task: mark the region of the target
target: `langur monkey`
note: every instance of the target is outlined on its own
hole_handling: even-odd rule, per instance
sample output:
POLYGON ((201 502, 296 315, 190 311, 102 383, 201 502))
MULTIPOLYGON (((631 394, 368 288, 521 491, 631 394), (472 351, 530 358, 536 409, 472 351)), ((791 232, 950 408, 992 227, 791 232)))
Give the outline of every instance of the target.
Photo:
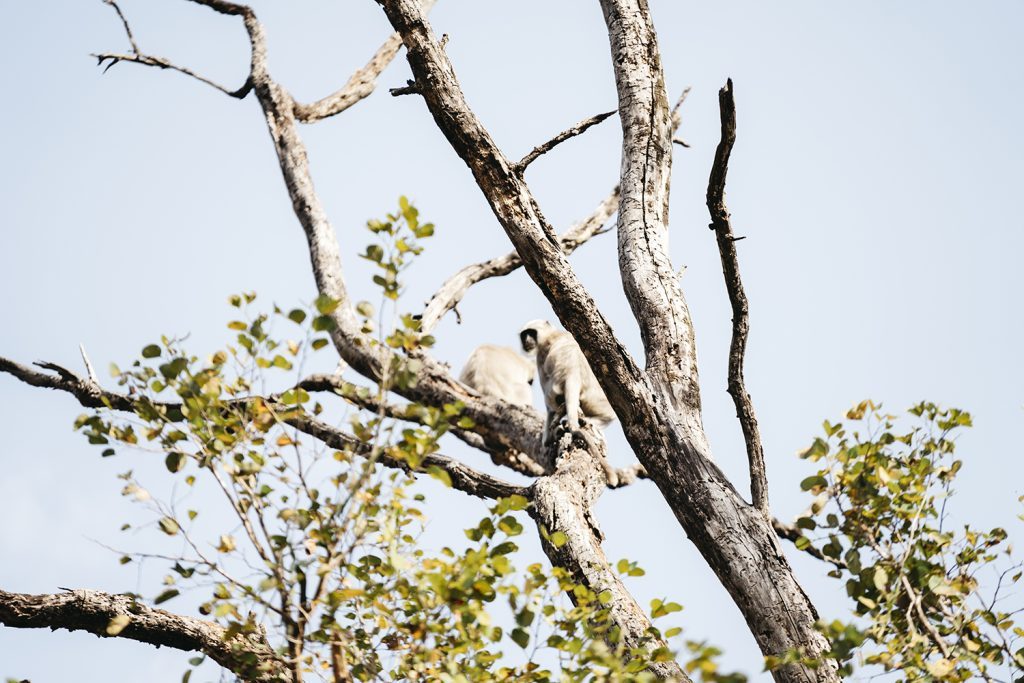
POLYGON ((604 428, 615 419, 615 414, 579 346, 570 333, 558 330, 545 320, 535 320, 525 324, 520 333, 522 348, 529 354, 536 353, 536 365, 538 370, 546 408, 546 416, 544 428, 544 444, 550 444, 553 440, 554 425, 561 415, 565 416, 569 429, 576 433, 579 429, 581 416, 604 428))
POLYGON ((459 379, 463 383, 485 395, 499 398, 516 405, 531 406, 533 402, 532 385, 536 371, 536 365, 531 359, 523 357, 513 349, 508 347, 486 344, 475 349, 467 360, 459 379))

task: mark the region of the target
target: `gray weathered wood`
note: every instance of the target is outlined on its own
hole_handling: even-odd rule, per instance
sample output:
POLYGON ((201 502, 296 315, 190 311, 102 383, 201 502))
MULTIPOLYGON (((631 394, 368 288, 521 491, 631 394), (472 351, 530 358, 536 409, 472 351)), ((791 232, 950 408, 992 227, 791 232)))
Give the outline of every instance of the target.
POLYGON ((63 593, 37 595, 14 593, 0 590, 0 624, 13 628, 45 628, 88 632, 100 637, 117 637, 180 650, 202 652, 244 681, 252 683, 282 683, 291 680, 286 665, 261 635, 238 635, 229 639, 224 628, 212 622, 178 615, 145 605, 126 595, 115 595, 89 590, 76 590, 63 593), (106 630, 114 617, 129 618, 127 625, 119 633, 111 634, 106 630))

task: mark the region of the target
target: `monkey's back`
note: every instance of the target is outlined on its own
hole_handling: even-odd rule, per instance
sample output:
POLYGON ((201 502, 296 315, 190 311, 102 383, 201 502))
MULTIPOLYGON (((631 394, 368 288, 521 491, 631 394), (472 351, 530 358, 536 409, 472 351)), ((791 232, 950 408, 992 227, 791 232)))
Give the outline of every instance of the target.
POLYGON ((468 359, 460 377, 460 381, 486 395, 494 396, 518 405, 533 405, 531 386, 536 369, 533 362, 523 357, 513 349, 501 346, 486 344, 475 349, 468 359))

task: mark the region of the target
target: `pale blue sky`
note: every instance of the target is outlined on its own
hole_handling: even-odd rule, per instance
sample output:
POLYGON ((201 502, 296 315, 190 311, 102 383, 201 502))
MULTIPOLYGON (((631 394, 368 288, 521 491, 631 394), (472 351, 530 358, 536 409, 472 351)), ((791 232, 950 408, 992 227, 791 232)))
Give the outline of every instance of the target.
MULTIPOLYGON (((1015 499, 1024 492, 1019 435, 1024 399, 1024 371, 1020 362, 1022 269, 1021 181, 1024 176, 1024 5, 1018 2, 652 2, 671 96, 692 85, 680 133, 693 147, 676 151, 671 244, 696 323, 708 432, 718 461, 745 491, 743 443, 724 386, 730 314, 702 195, 718 135, 717 88, 733 77, 740 121, 728 190, 752 312, 747 375, 764 434, 774 510, 787 519, 805 505, 796 488, 807 468, 793 454, 818 433, 820 423, 867 396, 898 410, 924 397, 970 409, 978 426, 963 438, 960 513, 983 524, 1005 523, 1021 539, 1015 499)), ((127 46, 115 15, 98 0, 7 3, 0 26, 5 147, 0 208, 0 354, 23 361, 46 359, 79 368, 77 345, 84 342, 98 368, 129 359, 161 333, 191 334, 190 347, 201 353, 225 342, 226 295, 245 288, 285 307, 315 296, 301 232, 295 223, 255 101, 237 101, 175 74, 122 64, 103 77, 88 54, 127 46)), ((139 575, 89 539, 132 546, 149 540, 116 533, 135 511, 120 498, 116 473, 132 468, 160 483, 161 462, 133 454, 105 460, 70 428, 80 410, 72 400, 0 377, 3 474, 0 478, 0 588, 46 593, 63 586, 154 592, 162 573, 155 565, 139 575)), ((416 97, 390 98, 385 88, 403 84, 409 70, 401 56, 383 76, 381 92, 335 119, 304 129, 317 185, 342 241, 349 283, 357 295, 368 294, 367 271, 354 255, 368 240, 362 225, 408 194, 439 230, 412 278, 411 308, 461 264, 508 251, 508 242, 470 178, 416 97)), ((440 0, 433 14, 471 105, 513 158, 585 116, 615 108, 615 95, 605 31, 597 2, 440 0)), ((649 572, 633 586, 642 601, 667 595, 687 606, 680 619, 689 637, 709 639, 726 650, 726 665, 756 674, 761 659, 739 616, 649 483, 606 494, 599 505, 608 556, 636 558, 649 572)), ((387 23, 372 0, 254 2, 269 31, 272 73, 301 100, 314 100, 338 88, 387 36, 387 23)), ((0 630, 0 675, 47 681, 178 681, 188 654, 78 634, 0 630)), ((238 22, 180 0, 122 0, 141 46, 236 87, 244 79, 248 48, 238 22)), ((587 214, 615 183, 619 165, 619 123, 613 118, 532 165, 528 177, 546 214, 559 227, 587 214)), ((513 344, 520 322, 552 313, 520 272, 472 291, 461 308, 465 324, 440 326, 438 355, 457 366, 473 346, 484 341, 513 344)), ((620 336, 636 351, 640 341, 616 277, 613 239, 604 236, 572 258, 620 336)), ((430 542, 443 543, 483 509, 477 501, 438 491, 432 495, 430 542)), ((844 593, 813 561, 796 558, 796 570, 826 617, 845 615, 844 593)), ((609 432, 616 461, 631 461, 620 431, 609 432)), ((485 458, 451 448, 483 468, 485 458)))

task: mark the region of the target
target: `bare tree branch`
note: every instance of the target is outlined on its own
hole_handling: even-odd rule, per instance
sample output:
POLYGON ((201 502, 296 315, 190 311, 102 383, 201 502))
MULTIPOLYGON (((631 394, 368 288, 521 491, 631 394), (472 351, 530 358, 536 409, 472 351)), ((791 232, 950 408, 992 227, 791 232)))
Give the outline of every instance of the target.
POLYGON ((176 65, 164 58, 145 54, 141 52, 135 39, 128 20, 115 0, 101 0, 114 9, 121 21, 132 50, 131 54, 106 53, 92 54, 97 60, 99 67, 105 64, 104 73, 120 62, 127 62, 176 71, 199 81, 216 89, 229 96, 240 99, 245 97, 250 90, 250 83, 248 79, 238 90, 232 90, 190 69, 176 65))
MULTIPOLYGON (((32 386, 55 389, 71 394, 85 407, 104 408, 133 413, 138 400, 128 395, 103 390, 99 385, 55 364, 39 364, 59 373, 55 375, 39 372, 0 356, 0 372, 6 372, 32 386)), ((424 459, 424 472, 429 473, 429 467, 436 467, 448 473, 453 487, 474 496, 495 498, 517 493, 524 495, 524 489, 475 470, 448 456, 433 454, 424 459)), ((346 446, 356 448, 359 453, 366 454, 365 444, 354 437, 325 423, 306 416, 288 417, 285 422, 337 449, 346 446)), ((309 391, 344 385, 327 380, 325 376, 314 376, 296 385, 309 391)), ((383 455, 378 460, 382 465, 407 471, 414 471, 405 462, 383 455)), ((170 415, 181 415, 181 405, 173 402, 151 402, 170 415)), ((241 405, 261 400, 270 405, 278 405, 276 395, 267 397, 252 396, 232 402, 241 405)), ((392 416, 398 419, 415 420, 408 410, 391 407, 392 416)), ((367 406, 380 405, 367 402, 367 406)))
POLYGON ((125 32, 133 53, 135 54, 139 54, 139 49, 133 35, 132 31, 128 22, 118 3, 114 0, 101 0, 106 4, 112 7, 121 21, 125 32))
POLYGON ((744 437, 749 464, 751 496, 754 506, 770 519, 768 488, 763 448, 751 398, 745 387, 743 369, 745 352, 749 330, 749 306, 740 275, 738 258, 730 216, 725 201, 725 187, 730 154, 735 141, 736 121, 732 82, 730 78, 719 92, 721 124, 721 140, 717 148, 707 190, 707 204, 711 218, 710 227, 715 233, 721 259, 723 272, 732 310, 732 333, 728 365, 728 391, 733 399, 744 437))
POLYGON ((129 62, 178 72, 208 85, 233 98, 242 99, 251 91, 248 81, 238 89, 232 90, 210 79, 199 74, 188 68, 179 66, 172 63, 164 58, 142 54, 95 53, 91 55, 96 58, 100 66, 109 61, 103 71, 107 71, 119 62, 129 62))
MULTIPOLYGON (((424 423, 425 409, 419 406, 407 404, 399 405, 382 401, 370 389, 349 382, 338 375, 314 374, 300 381, 296 386, 310 392, 327 392, 336 394, 352 404, 375 413, 381 413, 391 418, 420 424, 424 423)), ((544 474, 546 470, 530 457, 522 453, 492 442, 477 432, 455 426, 449 429, 454 435, 468 445, 489 454, 494 464, 507 467, 521 474, 529 476, 538 476, 544 474)), ((479 400, 487 400, 485 396, 479 400)))
MULTIPOLYGON (((484 280, 509 274, 523 266, 522 258, 514 251, 502 256, 464 267, 447 280, 442 285, 427 303, 421 318, 421 329, 426 333, 432 331, 448 311, 457 310, 458 305, 473 285, 484 280)), ((614 213, 618 204, 618 188, 616 187, 596 208, 587 218, 571 227, 558 238, 563 253, 569 255, 591 238, 603 233, 602 229, 614 213)))
MULTIPOLYGON (((295 103, 295 117, 302 123, 312 123, 339 114, 374 92, 377 85, 377 79, 393 60, 402 45, 401 37, 395 32, 384 43, 365 66, 354 73, 342 89, 316 102, 309 104, 295 103)), ((436 0, 423 0, 424 11, 429 11, 436 0)))
MULTIPOLYGON (((564 434, 559 444, 560 453, 556 473, 538 479, 531 487, 532 503, 528 509, 541 531, 543 549, 553 564, 569 571, 576 581, 598 594, 608 592, 610 599, 606 604, 612 622, 619 628, 623 644, 628 648, 646 647, 651 651, 659 647, 668 647, 662 640, 651 636, 652 623, 610 566, 601 546, 603 538, 592 509, 606 485, 606 475, 599 461, 606 456, 604 438, 590 426, 586 426, 579 435, 564 434), (559 545, 551 542, 551 534, 557 531, 565 535, 565 542, 559 545)), ((691 681, 675 661, 657 662, 650 669, 660 680, 691 681)))
POLYGON ((91 382, 98 385, 99 381, 98 377, 85 349, 84 345, 80 343, 79 348, 83 362, 85 366, 88 378, 91 382))
POLYGON ((645 0, 600 0, 608 29, 619 104, 619 117, 623 132, 622 163, 617 233, 620 272, 627 297, 642 334, 646 358, 646 370, 656 390, 673 406, 695 412, 700 410, 699 384, 692 322, 681 287, 669 256, 668 205, 672 149, 672 113, 669 108, 654 29, 645 0))
POLYGON ((290 680, 285 665, 262 635, 237 635, 228 639, 225 629, 212 622, 178 615, 148 606, 127 595, 115 595, 89 590, 75 590, 64 593, 35 595, 14 593, 0 590, 0 624, 14 628, 42 628, 86 631, 100 637, 117 637, 180 650, 202 652, 243 680, 253 683, 283 683, 290 680), (111 622, 115 619, 129 619, 120 631, 111 622))
MULTIPOLYGON (((508 275, 522 266, 522 260, 514 250, 508 254, 465 267, 448 279, 428 301, 421 317, 421 327, 426 332, 432 331, 448 311, 455 311, 458 316, 457 307, 471 286, 477 283, 490 278, 508 275)), ((563 253, 570 255, 580 246, 593 237, 607 232, 606 224, 618 209, 620 188, 616 186, 588 217, 577 223, 558 237, 563 253)), ((680 108, 692 88, 686 87, 673 108, 671 122, 673 134, 677 131, 681 123, 680 108)))
MULTIPOLYGON (((788 524, 776 518, 772 518, 772 524, 778 536, 795 544, 799 538, 804 538, 803 534, 795 524, 788 524)), ((809 545, 804 548, 797 549, 821 561, 826 562, 840 568, 846 568, 846 563, 839 559, 829 557, 825 555, 817 548, 812 545, 809 545)))
MULTIPOLYGON (((440 470, 447 474, 452 487, 473 496, 488 499, 494 499, 516 495, 527 497, 532 495, 527 488, 509 483, 471 468, 451 457, 435 453, 426 455, 420 467, 416 469, 411 468, 407 462, 393 457, 382 451, 375 456, 375 461, 392 468, 419 474, 423 473, 432 474, 432 470, 440 470)), ((369 455, 370 446, 350 435, 323 422, 307 416, 286 420, 291 425, 336 449, 352 448, 364 455, 369 455)))
POLYGON ((616 111, 610 111, 590 117, 565 130, 546 142, 534 148, 518 162, 513 165, 517 173, 522 174, 529 165, 539 157, 570 138, 580 135, 591 127, 605 120, 616 113, 616 111))

